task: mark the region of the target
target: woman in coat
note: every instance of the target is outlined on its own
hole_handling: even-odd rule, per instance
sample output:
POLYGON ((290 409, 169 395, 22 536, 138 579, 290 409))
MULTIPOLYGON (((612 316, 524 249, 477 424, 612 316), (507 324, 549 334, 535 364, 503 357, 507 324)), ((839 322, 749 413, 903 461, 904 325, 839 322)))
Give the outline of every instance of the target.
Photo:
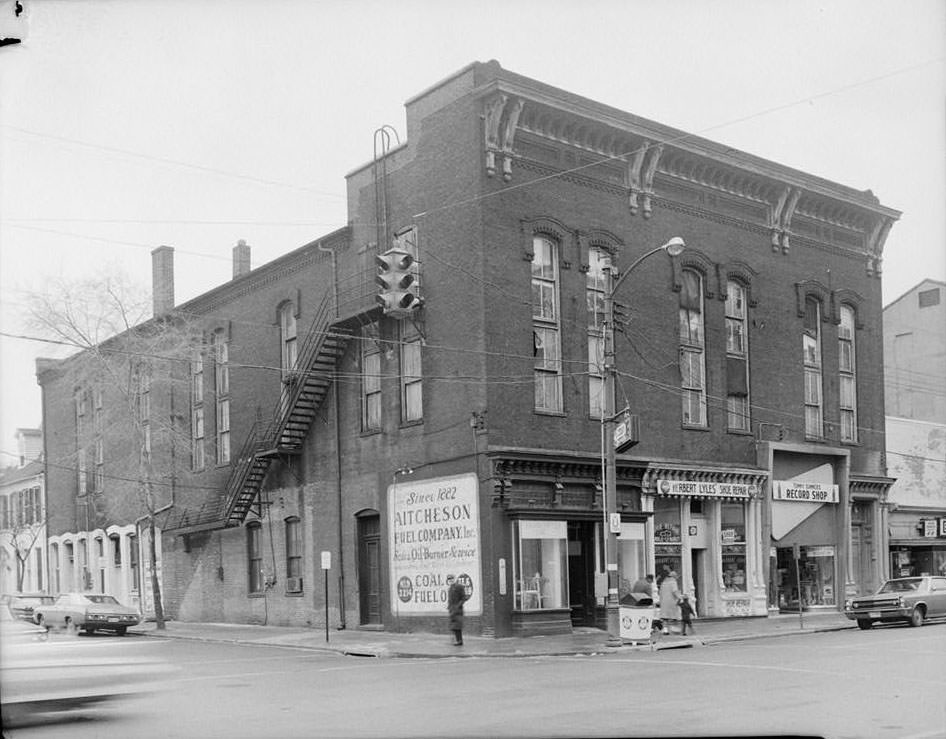
POLYGON ((667 576, 663 579, 659 589, 660 611, 660 617, 663 624, 663 634, 669 633, 668 623, 672 621, 678 621, 681 617, 679 602, 681 598, 681 594, 678 587, 676 571, 671 570, 667 576))

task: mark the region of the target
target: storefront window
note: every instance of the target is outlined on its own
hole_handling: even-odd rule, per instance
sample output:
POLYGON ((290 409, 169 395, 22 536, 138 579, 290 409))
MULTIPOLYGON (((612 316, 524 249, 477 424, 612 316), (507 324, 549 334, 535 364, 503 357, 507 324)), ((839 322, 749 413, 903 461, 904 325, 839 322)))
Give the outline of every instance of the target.
POLYGON ((658 584, 672 570, 681 575, 681 525, 680 502, 677 498, 658 498, 654 502, 654 531, 656 576, 658 584))
POLYGON ((741 503, 721 503, 720 508, 720 530, 722 574, 725 592, 747 592, 746 575, 747 568, 746 562, 745 505, 741 503))
POLYGON ((640 523, 622 523, 622 528, 617 541, 617 557, 620 576, 619 581, 619 599, 623 599, 631 592, 635 582, 646 577, 646 568, 644 544, 644 525, 640 523))
POLYGON ((567 525, 565 521, 518 521, 518 536, 515 601, 517 610, 529 610, 563 608, 568 607, 567 598, 568 591, 567 574, 567 525))
POLYGON ((802 609, 814 606, 832 606, 836 604, 836 596, 834 584, 835 558, 835 547, 831 545, 799 546, 800 557, 797 570, 792 547, 781 547, 777 549, 779 607, 788 610, 797 610, 799 606, 799 594, 802 609))

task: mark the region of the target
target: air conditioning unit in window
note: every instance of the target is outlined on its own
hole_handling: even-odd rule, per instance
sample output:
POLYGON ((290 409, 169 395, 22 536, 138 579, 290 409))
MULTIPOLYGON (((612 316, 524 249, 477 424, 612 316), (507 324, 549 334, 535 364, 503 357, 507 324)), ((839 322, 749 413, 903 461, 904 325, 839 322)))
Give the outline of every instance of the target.
POLYGON ((288 577, 286 580, 286 592, 293 593, 298 593, 303 591, 303 579, 300 577, 288 577))

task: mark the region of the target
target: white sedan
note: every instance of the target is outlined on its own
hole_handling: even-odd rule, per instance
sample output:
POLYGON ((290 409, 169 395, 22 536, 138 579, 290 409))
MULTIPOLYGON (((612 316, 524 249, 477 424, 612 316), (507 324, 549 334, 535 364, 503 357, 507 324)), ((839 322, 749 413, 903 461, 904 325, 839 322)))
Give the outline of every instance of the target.
POLYGON ((59 596, 53 604, 39 606, 34 609, 33 617, 36 623, 47 628, 63 628, 69 630, 83 629, 88 635, 98 630, 112 631, 121 636, 125 634, 128 627, 137 625, 142 620, 136 609, 121 604, 113 597, 109 595, 86 593, 66 593, 59 596))

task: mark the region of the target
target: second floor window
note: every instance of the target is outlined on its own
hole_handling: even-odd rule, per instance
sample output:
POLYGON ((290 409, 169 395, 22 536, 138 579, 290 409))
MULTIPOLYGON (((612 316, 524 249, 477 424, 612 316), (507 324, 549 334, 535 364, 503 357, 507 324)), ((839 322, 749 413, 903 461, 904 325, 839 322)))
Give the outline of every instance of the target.
POLYGON ((682 274, 682 288, 680 293, 679 322, 680 360, 682 408, 682 422, 688 426, 707 426, 706 399, 703 294, 702 275, 692 270, 685 270, 682 274))
POLYGON ((223 465, 230 463, 230 410, 229 387, 229 345, 223 333, 219 331, 213 335, 215 392, 216 402, 217 464, 223 465))
POLYGON ((803 331, 804 395, 805 417, 805 434, 807 438, 823 439, 822 361, 820 325, 821 321, 821 304, 814 298, 808 297, 805 304, 803 331))
POLYGON ((558 265, 557 244, 545 236, 536 236, 533 241, 533 255, 531 271, 532 297, 535 410, 560 413, 563 409, 560 331, 558 311, 558 265))
POLYGON ((422 399, 422 372, 421 355, 422 347, 421 338, 409 321, 402 321, 400 333, 401 338, 400 351, 401 377, 401 402, 402 422, 412 422, 421 420, 423 416, 422 399))
POLYGON ((366 334, 362 346, 362 395, 363 415, 362 420, 363 430, 372 431, 381 430, 381 354, 376 343, 366 334))
POLYGON ((604 393, 605 389, 604 374, 604 309, 605 295, 610 286, 611 256, 602 249, 592 248, 589 252, 589 268, 586 274, 586 289, 589 385, 589 413, 592 418, 602 418, 604 411, 604 393))
POLYGON ((857 432, 856 352, 855 347, 855 318, 853 309, 845 304, 840 311, 840 323, 838 329, 839 350, 840 430, 840 437, 842 442, 856 443, 858 439, 857 432))
POLYGON ((727 408, 727 428, 736 431, 750 431, 750 414, 748 374, 748 339, 746 315, 746 290, 742 284, 730 280, 727 285, 727 295, 725 307, 727 338, 726 354, 727 408))
POLYGON ((192 444, 192 469, 197 470, 203 469, 205 465, 205 455, 204 440, 205 436, 204 421, 203 391, 204 373, 203 356, 198 353, 191 364, 191 382, 192 390, 191 394, 192 414, 191 430, 192 444))

